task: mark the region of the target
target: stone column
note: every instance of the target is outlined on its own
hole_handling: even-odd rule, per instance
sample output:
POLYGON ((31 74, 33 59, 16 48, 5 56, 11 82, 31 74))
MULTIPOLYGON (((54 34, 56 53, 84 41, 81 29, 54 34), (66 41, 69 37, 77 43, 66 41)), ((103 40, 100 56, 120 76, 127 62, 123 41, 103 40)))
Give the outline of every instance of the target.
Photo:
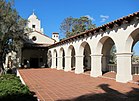
POLYGON ((71 71, 71 56, 65 56, 65 67, 64 71, 71 71))
POLYGON ((63 68, 62 61, 63 57, 58 57, 57 63, 58 62, 57 70, 62 70, 63 68))
POLYGON ((52 61, 51 68, 56 68, 56 57, 52 57, 52 61))
POLYGON ((117 58, 117 70, 116 81, 119 82, 125 83, 131 80, 132 80, 131 69, 131 55, 133 54, 129 53, 118 53, 116 54, 117 58))
POLYGON ((91 71, 90 75, 91 77, 95 77, 102 76, 102 71, 101 67, 102 65, 101 60, 102 58, 102 54, 94 54, 89 56, 91 56, 91 71))
POLYGON ((79 56, 75 56, 76 58, 76 62, 75 73, 78 74, 83 73, 84 72, 83 65, 83 57, 85 56, 81 55, 79 56))

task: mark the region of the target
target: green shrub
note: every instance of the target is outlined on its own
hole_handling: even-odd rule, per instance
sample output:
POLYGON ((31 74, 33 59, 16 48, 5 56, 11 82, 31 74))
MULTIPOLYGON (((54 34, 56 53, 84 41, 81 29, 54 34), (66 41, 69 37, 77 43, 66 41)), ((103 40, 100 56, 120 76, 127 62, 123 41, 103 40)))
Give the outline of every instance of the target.
POLYGON ((0 101, 37 101, 33 96, 31 92, 29 91, 28 87, 22 84, 19 78, 19 77, 16 76, 11 74, 8 74, 0 76, 0 101))

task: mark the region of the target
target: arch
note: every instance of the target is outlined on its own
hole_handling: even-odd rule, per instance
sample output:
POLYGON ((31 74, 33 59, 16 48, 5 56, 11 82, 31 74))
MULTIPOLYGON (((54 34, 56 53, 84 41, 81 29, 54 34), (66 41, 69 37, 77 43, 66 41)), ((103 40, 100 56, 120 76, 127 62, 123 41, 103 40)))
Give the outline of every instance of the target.
POLYGON ((57 50, 55 48, 53 52, 53 57, 57 57, 57 50))
POLYGON ((65 52, 63 47, 61 47, 59 53, 59 57, 62 57, 60 59, 62 60, 60 60, 62 64, 61 67, 62 65, 61 69, 63 67, 64 70, 65 66, 65 52))
POLYGON ((85 42, 82 42, 79 48, 80 55, 83 55, 83 66, 84 72, 91 73, 87 71, 91 71, 91 55, 90 57, 91 53, 91 49, 89 43, 88 43, 84 41, 85 42))
POLYGON ((115 72, 114 74, 115 74, 115 76, 112 78, 116 78, 116 75, 115 73, 116 73, 117 69, 116 54, 115 56, 116 50, 116 46, 114 41, 111 37, 107 36, 103 36, 105 37, 102 37, 99 41, 97 45, 96 52, 97 50, 97 54, 102 54, 102 57, 100 63, 101 61, 101 68, 103 75, 107 75, 107 73, 112 72, 110 71, 115 72))
MULTIPOLYGON (((71 53, 73 49, 75 50, 74 46, 72 45, 71 44, 68 48, 67 53, 68 56, 71 56, 71 53)), ((75 53, 76 55, 76 52, 75 53)))
POLYGON ((84 41, 85 42, 82 42, 79 48, 79 54, 83 54, 84 53, 84 49, 86 45, 89 46, 90 52, 91 53, 92 53, 91 50, 90 46, 88 42, 84 41))
MULTIPOLYGON (((135 30, 131 32, 126 41, 125 46, 125 50, 130 53, 134 52, 133 51, 133 48, 135 45, 139 40, 139 28, 135 29, 135 30)), ((131 67, 130 67, 131 69, 131 73, 134 77, 134 74, 139 74, 139 63, 137 62, 138 56, 136 56, 133 54, 131 58, 131 67)))
POLYGON ((63 57, 62 56, 64 49, 62 46, 59 51, 59 57, 63 57))
POLYGON ((58 68, 57 67, 58 62, 57 59, 57 55, 58 57, 57 51, 58 50, 54 49, 53 54, 54 63, 54 67, 58 68))
POLYGON ((137 42, 139 41, 139 28, 138 28, 133 31, 132 32, 128 37, 125 44, 125 50, 129 52, 132 52, 133 47, 136 43, 137 42))
POLYGON ((71 70, 75 70, 75 67, 76 63, 75 65, 76 60, 75 56, 76 54, 75 49, 73 45, 70 45, 68 48, 67 55, 70 56, 70 62, 68 63, 72 63, 69 65, 71 66, 71 70))
POLYGON ((114 38, 112 38, 108 36, 105 36, 103 37, 98 41, 96 51, 97 49, 96 54, 102 54, 102 50, 103 46, 106 41, 112 40, 112 41, 113 42, 109 44, 113 44, 114 42, 115 46, 116 47, 117 47, 114 40, 112 39, 114 38))

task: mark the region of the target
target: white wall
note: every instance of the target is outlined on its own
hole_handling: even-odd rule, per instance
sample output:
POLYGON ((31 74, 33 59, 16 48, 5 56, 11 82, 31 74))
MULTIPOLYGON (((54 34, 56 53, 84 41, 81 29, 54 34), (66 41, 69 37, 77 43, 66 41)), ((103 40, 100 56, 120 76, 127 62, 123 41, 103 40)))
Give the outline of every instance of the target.
MULTIPOLYGON (((132 55, 131 51, 130 47, 131 48, 133 41, 133 40, 130 36, 135 30, 139 28, 139 20, 133 19, 130 23, 124 24, 120 25, 122 26, 111 28, 113 29, 108 29, 104 32, 99 32, 92 36, 92 35, 81 38, 77 40, 75 40, 71 42, 67 42, 58 46, 56 46, 48 50, 52 51, 51 52, 52 54, 55 49, 57 52, 59 57, 59 54, 60 48, 63 48, 65 52, 65 57, 68 56, 69 56, 68 49, 70 45, 73 45, 75 49, 76 61, 76 68, 75 73, 77 73, 78 74, 83 72, 83 63, 82 58, 83 60, 82 48, 80 47, 83 42, 87 42, 89 44, 91 51, 91 72, 90 76, 97 77, 102 75, 102 73, 101 66, 102 68, 101 60, 103 53, 102 55, 102 50, 103 44, 107 38, 111 38, 114 42, 116 46, 117 51, 116 56, 117 54, 117 70, 116 81, 125 83, 131 80, 132 80, 131 69, 131 55, 132 55)), ((65 65, 65 70, 71 70, 66 68, 70 68, 67 62, 65 65)), ((60 65, 63 62, 59 61, 58 61, 60 65)), ((60 68, 59 66, 58 70, 60 68)), ((138 33, 139 33, 139 32, 135 32, 138 33)), ((53 58, 53 53, 52 56, 53 58)), ((70 59, 69 60, 70 62, 70 59)))
POLYGON ((33 31, 35 32, 29 33, 29 38, 33 43, 42 44, 50 44, 48 45, 54 44, 55 40, 52 39, 43 34, 42 34, 39 32, 33 31), (34 41, 31 39, 35 36, 36 37, 36 41, 34 41))

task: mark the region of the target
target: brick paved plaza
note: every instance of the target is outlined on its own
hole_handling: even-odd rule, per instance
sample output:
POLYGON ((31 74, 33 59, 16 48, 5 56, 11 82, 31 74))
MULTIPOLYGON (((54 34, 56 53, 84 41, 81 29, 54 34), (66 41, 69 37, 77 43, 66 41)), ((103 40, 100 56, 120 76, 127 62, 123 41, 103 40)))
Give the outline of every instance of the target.
POLYGON ((129 83, 123 84, 125 83, 117 83, 115 80, 103 78, 102 77, 94 78, 84 74, 76 74, 73 72, 64 72, 63 70, 59 70, 47 68, 43 68, 45 69, 23 69, 19 70, 20 73, 25 82, 29 87, 31 91, 32 91, 36 94, 37 98, 41 100, 42 101, 137 101, 139 92, 139 85, 137 84, 129 83))

